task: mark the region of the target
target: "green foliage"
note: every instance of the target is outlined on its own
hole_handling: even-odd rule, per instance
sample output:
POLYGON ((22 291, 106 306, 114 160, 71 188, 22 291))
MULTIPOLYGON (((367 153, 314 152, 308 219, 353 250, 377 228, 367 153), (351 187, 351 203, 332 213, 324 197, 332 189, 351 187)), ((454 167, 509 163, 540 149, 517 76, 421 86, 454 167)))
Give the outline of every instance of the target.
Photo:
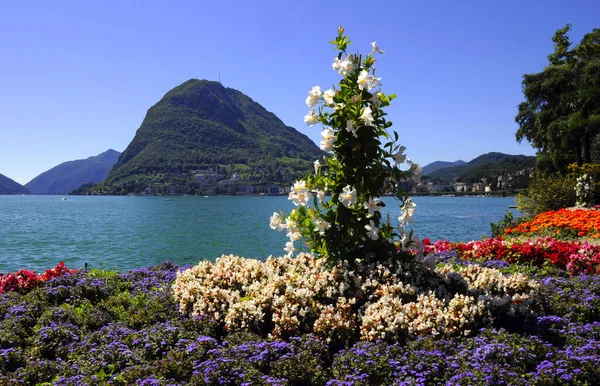
POLYGON ((576 194, 582 197, 588 206, 593 204, 600 203, 600 163, 586 163, 580 166, 575 163, 568 166, 570 176, 576 180, 576 194), (583 181, 583 180, 587 180, 589 187, 587 190, 583 181))
POLYGON ((515 136, 519 142, 526 138, 538 151, 539 164, 538 171, 548 174, 555 172, 564 172, 570 163, 575 162, 579 165, 591 162, 593 146, 600 128, 600 29, 594 29, 583 37, 579 44, 572 49, 568 34, 572 26, 568 25, 561 29, 557 30, 553 38, 555 45, 555 52, 548 56, 549 64, 542 72, 524 75, 522 84, 525 101, 518 105, 518 113, 515 119, 519 126, 515 136))
POLYGON ((281 120, 248 97, 237 90, 223 87, 220 83, 203 80, 191 79, 170 91, 157 103, 149 109, 145 118, 132 141, 123 153, 103 184, 92 187, 88 191, 105 191, 111 194, 141 193, 146 188, 157 188, 161 194, 169 194, 171 186, 179 186, 179 193, 195 192, 200 188, 195 181, 195 171, 218 168, 222 178, 227 178, 240 171, 243 178, 253 177, 255 181, 290 182, 309 171, 312 166, 307 161, 322 154, 311 140, 291 127, 285 125, 281 120))
POLYGON ((490 223, 491 229, 491 233, 492 237, 495 237, 504 235, 504 231, 509 228, 512 228, 516 226, 524 220, 524 218, 515 219, 512 211, 507 211, 503 219, 495 223, 494 222, 490 223))
MULTIPOLYGON (((322 133, 321 149, 332 154, 324 157, 325 164, 315 163, 315 171, 293 185, 290 197, 298 208, 292 211, 286 221, 286 227, 290 240, 285 251, 294 252, 293 242, 302 236, 313 252, 321 256, 326 256, 330 263, 344 260, 365 259, 387 259, 397 253, 396 239, 402 235, 381 217, 380 208, 385 205, 378 199, 387 193, 394 194, 405 206, 413 211, 410 200, 399 192, 396 185, 398 181, 410 179, 415 171, 421 172, 419 166, 411 164, 409 170, 402 171, 393 160, 396 156, 400 157, 405 148, 399 148, 397 133, 389 134, 387 130, 393 124, 385 119, 386 114, 383 110, 395 96, 372 90, 380 84, 379 79, 375 78, 374 53, 363 56, 345 52, 349 41, 340 26, 339 35, 333 43, 339 51, 334 66, 343 77, 338 86, 323 93, 318 86, 313 87, 306 102, 311 109, 305 120, 310 126, 319 122, 326 127, 322 133), (325 190, 331 194, 331 199, 323 200, 325 190), (382 139, 389 140, 384 144, 380 143, 382 139), (322 100, 322 105, 315 109, 322 100)), ((274 229, 282 230, 282 216, 274 214, 271 225, 274 229)))
POLYGON ((575 189, 575 184, 572 179, 559 176, 544 176, 538 173, 531 183, 529 188, 520 192, 516 199, 518 209, 528 217, 533 217, 542 212, 574 206, 576 201, 575 189))
POLYGON ((471 183, 480 182, 482 178, 486 178, 489 183, 499 176, 507 174, 514 174, 518 171, 535 167, 535 157, 519 155, 511 155, 495 152, 491 152, 480 156, 463 165, 440 168, 427 175, 431 178, 441 180, 447 182, 453 182, 454 178, 459 178, 463 182, 471 183))
MULTIPOLYGON (((0 294, 0 384, 48 385, 53 384, 127 385, 132 384, 255 384, 308 385, 340 384, 371 385, 392 384, 399 380, 413 384, 481 384, 486 383, 539 385, 560 384, 593 384, 598 377, 597 353, 600 313, 600 282, 595 274, 566 278, 557 273, 516 264, 508 268, 540 279, 539 297, 543 312, 533 325, 513 324, 506 328, 487 328, 473 331, 473 336, 426 336, 391 345, 383 342, 360 342, 347 347, 336 347, 310 334, 290 337, 289 341, 274 341, 245 333, 219 335, 204 321, 179 314, 173 298, 164 294, 160 288, 170 287, 177 269, 163 264, 164 275, 154 267, 122 274, 97 270, 92 276, 83 272, 51 282, 25 295, 11 292, 0 294), (159 301, 172 310, 163 323, 150 319, 135 328, 129 319, 119 322, 109 319, 90 329, 77 314, 80 308, 87 319, 91 319, 114 298, 120 298, 113 304, 122 304, 125 298, 135 308, 141 294, 149 304, 159 301), (60 305, 55 304, 55 289, 69 293, 60 305), (542 368, 553 361, 558 369, 550 374, 542 368), (93 287, 102 281, 96 292, 79 290, 79 286, 93 287), (571 382, 561 380, 561 373, 574 377, 571 382), (126 295, 118 291, 128 287, 126 295)), ((126 319, 136 314, 129 312, 126 319)))

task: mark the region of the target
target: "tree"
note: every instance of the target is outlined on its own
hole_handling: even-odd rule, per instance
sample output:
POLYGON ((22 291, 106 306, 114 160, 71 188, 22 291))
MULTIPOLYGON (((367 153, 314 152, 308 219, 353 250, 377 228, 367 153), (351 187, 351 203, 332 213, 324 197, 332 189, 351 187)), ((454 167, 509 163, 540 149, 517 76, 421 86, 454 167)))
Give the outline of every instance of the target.
POLYGON ((537 169, 543 172, 565 171, 569 164, 576 162, 580 165, 592 162, 592 148, 600 128, 600 29, 596 29, 585 35, 580 44, 571 49, 571 43, 568 36, 571 26, 567 24, 564 28, 557 30, 552 39, 555 44, 555 51, 548 56, 549 64, 541 73, 524 74, 522 84, 525 101, 519 104, 518 113, 515 119, 519 126, 516 135, 517 141, 528 140, 538 151, 537 169))

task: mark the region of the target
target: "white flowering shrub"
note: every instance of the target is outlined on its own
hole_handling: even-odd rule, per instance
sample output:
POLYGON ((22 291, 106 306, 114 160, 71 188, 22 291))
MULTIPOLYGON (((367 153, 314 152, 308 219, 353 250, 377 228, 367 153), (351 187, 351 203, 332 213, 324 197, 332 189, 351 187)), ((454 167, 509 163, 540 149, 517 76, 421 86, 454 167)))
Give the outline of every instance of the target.
POLYGON ((346 342, 360 339, 400 341, 409 336, 428 334, 449 335, 459 333, 467 334, 472 330, 504 316, 531 314, 538 284, 522 275, 506 276, 494 269, 484 268, 475 265, 456 269, 448 264, 434 271, 422 264, 402 263, 395 259, 382 262, 354 262, 342 261, 330 267, 324 258, 301 252, 297 257, 270 258, 265 261, 223 255, 213 263, 205 261, 178 274, 173 287, 173 292, 182 312, 207 318, 228 331, 249 330, 275 339, 306 333, 313 333, 329 342, 346 342))
POLYGON ((321 149, 328 154, 321 160, 315 160, 315 172, 296 182, 291 188, 289 198, 298 207, 288 214, 274 213, 270 222, 271 228, 285 232, 290 239, 284 249, 289 255, 296 251, 295 242, 302 238, 314 254, 327 257, 331 264, 341 260, 368 259, 387 259, 398 254, 398 243, 404 248, 419 242, 403 230, 412 220, 416 205, 397 188, 400 180, 420 180, 421 168, 403 154, 406 148, 398 144, 398 134, 386 131, 393 125, 385 119, 386 114, 383 110, 395 96, 384 94, 381 90, 381 79, 375 76, 375 55, 384 54, 374 41, 368 55, 348 54, 347 49, 350 42, 340 26, 337 38, 332 42, 340 53, 335 57, 332 67, 342 78, 337 86, 323 92, 319 86, 312 87, 306 100, 310 112, 305 117, 305 122, 310 126, 320 123, 324 126, 321 136, 321 149), (384 205, 380 198, 384 195, 393 195, 400 199, 402 214, 399 219, 399 229, 392 227, 388 218, 384 221, 380 212, 384 205), (405 163, 408 167, 403 170, 399 166, 405 163), (383 145, 381 139, 389 140, 383 145), (326 195, 331 195, 331 199, 325 199, 326 195))
POLYGON ((380 92, 381 80, 375 76, 375 54, 383 54, 374 41, 371 53, 365 56, 346 54, 349 42, 341 27, 334 43, 339 51, 332 68, 342 76, 338 86, 323 92, 318 85, 312 88, 306 101, 310 110, 304 121, 311 125, 321 122, 325 127, 321 135, 321 148, 328 155, 315 162, 315 171, 293 185, 289 197, 297 207, 288 215, 275 212, 270 220, 271 228, 285 232, 290 239, 285 246, 286 256, 262 261, 224 255, 213 263, 205 261, 178 274, 173 286, 173 293, 183 313, 199 316, 212 321, 226 331, 249 330, 274 339, 311 332, 327 341, 343 344, 360 339, 400 341, 411 335, 468 333, 474 329, 498 319, 531 315, 534 311, 538 284, 521 275, 505 276, 497 270, 472 266, 457 268, 448 265, 437 267, 434 255, 422 258, 417 237, 405 231, 415 212, 416 205, 397 189, 399 180, 420 179, 421 168, 407 158, 395 132, 391 136, 386 130, 391 126, 383 110, 393 98, 380 92), (390 193, 399 199, 402 207, 398 228, 391 227, 389 219, 382 219, 381 210, 384 205, 380 197, 390 193), (294 257, 295 243, 302 238, 315 254, 301 253, 294 257), (399 169, 405 162, 409 168, 399 169), (382 145, 381 138, 389 140, 382 145))
POLYGON ((593 202, 594 198, 594 186, 592 176, 586 173, 576 179, 575 191, 577 200, 575 205, 578 207, 590 207, 593 202))

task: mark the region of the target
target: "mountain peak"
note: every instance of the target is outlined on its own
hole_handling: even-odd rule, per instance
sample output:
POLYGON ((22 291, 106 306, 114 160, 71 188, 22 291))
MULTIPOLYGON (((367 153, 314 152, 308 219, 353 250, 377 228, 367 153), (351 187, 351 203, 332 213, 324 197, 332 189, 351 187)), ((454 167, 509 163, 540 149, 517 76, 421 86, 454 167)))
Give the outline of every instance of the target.
POLYGON ((25 185, 31 193, 38 194, 66 194, 81 186, 82 184, 91 182, 96 183, 103 181, 121 154, 113 149, 110 149, 100 154, 83 159, 65 162, 52 168, 36 177, 25 185))
POLYGON ((29 193, 27 189, 23 186, 11 179, 1 174, 0 175, 0 194, 25 194, 29 193))
POLYGON ((435 161, 423 167, 423 172, 422 170, 423 175, 428 175, 439 169, 449 167, 458 166, 466 164, 466 162, 462 160, 458 160, 453 162, 447 161, 435 161))
POLYGON ((169 91, 154 105, 149 108, 145 118, 132 141, 124 151, 107 178, 103 189, 111 191, 112 187, 119 188, 127 181, 127 189, 137 192, 160 180, 162 184, 183 184, 182 178, 187 179, 186 185, 191 186, 195 170, 206 170, 218 165, 229 166, 256 180, 275 182, 299 177, 311 170, 312 161, 321 156, 320 150, 309 138, 283 123, 280 119, 240 91, 225 87, 219 82, 206 80, 190 79, 169 91))
POLYGON ((497 176, 509 172, 513 172, 534 167, 535 163, 535 157, 531 156, 517 155, 511 155, 498 152, 490 152, 481 155, 466 163, 459 165, 438 168, 427 174, 423 173, 434 179, 438 179, 447 182, 451 182, 458 177, 464 180, 464 182, 479 182, 483 177, 487 178, 494 175, 497 176))

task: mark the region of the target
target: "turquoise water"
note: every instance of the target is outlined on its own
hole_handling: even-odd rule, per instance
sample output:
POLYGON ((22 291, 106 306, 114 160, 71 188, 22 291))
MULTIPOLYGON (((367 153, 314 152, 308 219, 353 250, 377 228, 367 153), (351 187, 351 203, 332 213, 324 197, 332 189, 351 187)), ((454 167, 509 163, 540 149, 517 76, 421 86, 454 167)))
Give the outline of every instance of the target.
MULTIPOLYGON (((203 259, 213 260, 223 254, 235 254, 246 257, 265 258, 271 255, 281 255, 286 239, 285 235, 269 229, 269 218, 273 212, 282 209, 288 213, 294 205, 284 197, 174 197, 169 201, 162 197, 118 197, 76 196, 63 200, 58 196, 0 196, 0 272, 11 272, 23 268, 42 271, 63 260, 68 267, 83 267, 86 262, 91 267, 124 270, 156 264, 168 260, 181 264, 194 264, 203 259)), ((490 222, 500 221, 515 201, 511 198, 457 197, 414 197, 417 207, 414 226, 416 232, 423 238, 468 241, 490 235, 490 222)), ((386 210, 394 221, 401 211, 393 198, 385 198, 386 210)))

